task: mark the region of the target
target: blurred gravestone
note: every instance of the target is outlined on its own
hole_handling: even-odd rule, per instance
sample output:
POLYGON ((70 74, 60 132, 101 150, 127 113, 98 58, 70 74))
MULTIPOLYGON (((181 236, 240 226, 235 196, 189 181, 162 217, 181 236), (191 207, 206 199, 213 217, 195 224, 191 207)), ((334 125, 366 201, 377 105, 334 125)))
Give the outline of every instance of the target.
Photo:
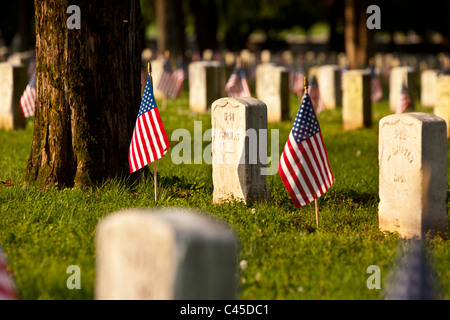
POLYGON ((152 75, 153 85, 153 89, 154 95, 156 99, 161 99, 164 97, 164 93, 159 90, 158 89, 158 85, 164 70, 164 65, 166 60, 163 56, 158 58, 151 61, 152 75))
POLYGON ((428 69, 430 70, 425 70, 421 72, 421 105, 424 107, 434 107, 436 100, 436 94, 437 90, 436 85, 436 81, 438 74, 438 70, 428 69))
POLYGON ((447 125, 447 138, 450 138, 450 75, 439 75, 436 80, 436 102, 434 108, 434 114, 445 120, 447 125))
POLYGON ((236 277, 237 249, 235 235, 229 228, 203 213, 187 209, 165 208, 167 209, 129 209, 120 211, 103 218, 97 226, 96 243, 96 267, 95 298, 99 300, 176 300, 236 299, 236 277))
POLYGON ((197 61, 189 64, 189 102, 190 110, 194 112, 202 113, 206 112, 214 101, 224 96, 225 96, 226 74, 226 65, 224 62, 214 61, 197 61))
POLYGON ((214 102, 212 106, 212 154, 213 184, 214 188, 213 195, 213 203, 219 203, 232 198, 245 201, 259 197, 268 197, 269 192, 266 180, 266 176, 261 173, 266 165, 261 162, 261 154, 267 151, 267 135, 261 135, 261 130, 267 130, 267 108, 264 103, 254 98, 223 98, 214 102))
POLYGON ((20 99, 27 85, 28 80, 27 73, 27 68, 23 65, 15 65, 5 62, 0 64, 0 128, 7 129, 5 130, 24 128, 26 124, 26 122, 20 107, 20 99))
POLYGON ((429 232, 432 236, 438 233, 445 234, 447 227, 447 154, 446 123, 440 118, 430 113, 406 113, 387 116, 381 119, 379 125, 379 225, 380 229, 399 233, 401 237, 415 237, 422 238, 429 232))
POLYGON ((341 80, 341 71, 337 65, 324 65, 318 67, 317 74, 318 85, 320 90, 321 97, 325 105, 326 109, 334 109, 338 106, 342 106, 341 80))
POLYGON ((343 101, 342 105, 343 107, 342 114, 344 130, 352 130, 371 126, 372 117, 371 116, 371 77, 369 72, 357 70, 350 70, 343 73, 343 101))
POLYGON ((414 68, 406 66, 398 66, 391 69, 389 81, 389 104, 391 112, 395 112, 398 106, 399 101, 403 82, 405 82, 407 88, 410 96, 411 102, 411 109, 414 109, 414 103, 417 97, 417 83, 416 85, 418 75, 414 68))
POLYGON ((267 105, 267 110, 268 122, 280 122, 289 118, 289 99, 290 95, 289 86, 289 73, 287 68, 279 67, 269 63, 258 64, 256 68, 256 97, 267 105))
POLYGON ((431 266, 426 257, 422 241, 413 240, 413 241, 401 244, 399 250, 404 255, 398 258, 398 267, 391 275, 387 277, 387 284, 384 290, 383 299, 388 300, 429 300, 439 298, 435 288, 432 283, 431 271, 431 266))

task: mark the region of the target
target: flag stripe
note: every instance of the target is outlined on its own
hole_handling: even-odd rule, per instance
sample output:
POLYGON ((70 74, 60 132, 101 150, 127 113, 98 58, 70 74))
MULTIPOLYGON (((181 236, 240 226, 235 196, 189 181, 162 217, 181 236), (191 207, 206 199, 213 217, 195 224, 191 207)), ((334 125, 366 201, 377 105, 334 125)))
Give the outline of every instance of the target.
POLYGON ((139 118, 139 127, 141 132, 140 136, 142 141, 143 139, 145 143, 145 148, 144 152, 146 157, 149 160, 144 160, 145 163, 153 162, 154 161, 154 157, 152 156, 155 150, 154 149, 151 144, 149 140, 149 136, 148 135, 150 131, 147 120, 145 117, 148 117, 148 113, 146 113, 140 117, 139 118), (146 121, 143 120, 145 119, 146 121))
POLYGON ((333 181, 333 178, 328 159, 328 156, 326 150, 324 146, 323 138, 321 133, 320 132, 318 138, 316 135, 315 140, 315 145, 319 150, 318 155, 320 156, 321 160, 322 161, 318 161, 319 163, 322 167, 325 172, 325 182, 328 188, 330 187, 333 181))
POLYGON ((296 206, 304 205, 304 203, 299 201, 306 197, 306 195, 303 191, 303 188, 299 185, 297 183, 294 179, 295 175, 293 173, 291 168, 286 161, 286 154, 282 153, 281 159, 279 167, 279 171, 283 181, 293 201, 296 206))
POLYGON ((161 151, 160 153, 161 146, 159 142, 154 133, 154 132, 157 127, 157 123, 155 123, 153 117, 149 115, 149 113, 153 113, 153 110, 148 113, 144 114, 147 119, 147 123, 149 123, 154 130, 149 130, 149 134, 152 142, 152 151, 156 156, 157 159, 161 158, 161 151))
POLYGON ((304 199, 310 200, 312 194, 314 189, 308 176, 309 172, 304 169, 307 169, 304 162, 306 158, 294 159, 291 152, 292 145, 290 143, 286 151, 286 155, 289 162, 289 166, 291 173, 293 170, 293 176, 297 178, 296 180, 301 187, 304 192, 304 199), (303 164, 302 162, 303 159, 303 164))

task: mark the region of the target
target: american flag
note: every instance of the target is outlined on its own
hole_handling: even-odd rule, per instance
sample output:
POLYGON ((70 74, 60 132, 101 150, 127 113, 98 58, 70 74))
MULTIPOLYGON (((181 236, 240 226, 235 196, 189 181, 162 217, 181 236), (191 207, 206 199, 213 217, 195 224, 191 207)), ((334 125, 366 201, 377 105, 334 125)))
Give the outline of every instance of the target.
POLYGON ((330 187, 333 182, 333 175, 330 169, 327 153, 319 125, 309 94, 307 92, 304 97, 280 159, 278 169, 281 178, 293 202, 296 207, 304 206, 324 194, 330 187))
POLYGON ((6 256, 0 246, 0 300, 17 300, 18 298, 16 287, 13 277, 9 270, 8 263, 6 256))
POLYGON ((20 100, 20 105, 22 113, 25 118, 27 118, 34 115, 35 111, 36 88, 36 71, 34 71, 32 75, 20 100))
POLYGON ((302 94, 303 88, 304 72, 302 71, 298 71, 298 72, 292 69, 289 73, 289 86, 291 91, 298 96, 302 94))
POLYGON ((371 79, 371 98, 372 102, 375 102, 381 100, 383 97, 383 93, 381 85, 379 75, 378 77, 375 73, 374 67, 372 66, 368 69, 370 69, 371 79))
POLYGON ((176 71, 173 71, 169 60, 167 59, 164 65, 164 69, 160 79, 156 88, 163 93, 169 98, 176 99, 181 91, 183 87, 183 83, 185 78, 184 71, 182 67, 177 69, 176 71))
POLYGON ((149 77, 148 77, 140 107, 129 150, 129 160, 130 172, 132 173, 140 169, 146 165, 163 157, 166 153, 170 145, 159 114, 149 77))
POLYGON ((252 97, 249 85, 243 68, 235 68, 229 79, 226 84, 225 89, 226 92, 229 97, 252 97))
POLYGON ((399 102, 396 111, 397 114, 406 112, 406 111, 411 105, 411 101, 408 90, 404 82, 402 84, 401 92, 399 98, 399 102))
POLYGON ((325 105, 321 96, 317 81, 315 76, 313 75, 311 78, 309 85, 309 93, 310 99, 312 103, 315 108, 315 112, 318 114, 322 111, 326 109, 325 105))

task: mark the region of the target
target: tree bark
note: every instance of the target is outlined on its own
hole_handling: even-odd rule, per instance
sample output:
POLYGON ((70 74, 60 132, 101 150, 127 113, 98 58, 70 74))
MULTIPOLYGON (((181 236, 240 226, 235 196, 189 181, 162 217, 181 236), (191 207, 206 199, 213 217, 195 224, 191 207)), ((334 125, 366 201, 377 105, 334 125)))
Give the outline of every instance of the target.
POLYGON ((359 1, 353 0, 345 0, 344 19, 345 17, 345 47, 350 69, 355 69, 359 67, 367 66, 369 58, 374 54, 374 31, 368 29, 366 25, 367 17, 366 10, 370 3, 366 0, 359 1))
POLYGON ((156 17, 158 30, 157 43, 158 54, 162 54, 167 50, 171 52, 173 56, 184 56, 186 39, 184 30, 185 24, 182 9, 182 0, 156 0, 155 5, 156 17))
POLYGON ((217 6, 215 0, 192 0, 188 3, 190 4, 190 8, 193 13, 195 17, 195 25, 196 39, 197 47, 200 53, 207 49, 215 50, 218 48, 218 44, 216 36, 218 29, 218 23, 217 6))
POLYGON ((35 0, 37 79, 37 91, 35 119, 32 146, 24 176, 26 181, 46 186, 85 186, 129 172, 128 159, 128 151, 140 103, 140 57, 141 53, 140 28, 140 0, 113 1, 109 0, 84 0, 70 2, 66 0, 35 0), (79 6, 81 13, 81 29, 67 29, 66 20, 72 15, 66 13, 67 7, 75 3, 79 6))

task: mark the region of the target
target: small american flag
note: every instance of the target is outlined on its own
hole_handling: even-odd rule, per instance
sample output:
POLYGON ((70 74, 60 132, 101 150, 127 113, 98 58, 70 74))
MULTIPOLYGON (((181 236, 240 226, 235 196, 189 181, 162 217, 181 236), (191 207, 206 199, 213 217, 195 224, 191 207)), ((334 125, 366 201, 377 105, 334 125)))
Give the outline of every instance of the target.
POLYGON ((20 100, 20 105, 22 113, 25 118, 27 118, 34 115, 35 111, 36 88, 36 71, 34 71, 20 100))
POLYGON ((303 90, 303 86, 304 74, 303 70, 298 72, 294 70, 290 70, 289 75, 289 86, 291 91, 298 96, 300 96, 303 90))
POLYGON ((252 97, 249 85, 243 68, 235 68, 229 79, 226 84, 225 89, 226 92, 229 97, 252 97))
POLYGON ((333 175, 330 169, 327 153, 319 125, 309 94, 307 92, 304 97, 280 159, 278 169, 281 178, 293 202, 296 207, 304 206, 324 194, 330 187, 333 182, 333 175))
POLYGON ((309 85, 309 93, 310 99, 315 109, 315 112, 318 114, 322 111, 326 109, 325 105, 321 96, 317 81, 315 76, 313 75, 311 78, 309 85))
POLYGON ((374 66, 370 67, 371 81, 371 98, 372 102, 375 102, 381 100, 383 97, 383 93, 381 85, 379 75, 378 77, 375 73, 374 66))
POLYGON ((176 71, 173 71, 169 60, 166 60, 163 72, 157 86, 157 89, 165 94, 169 98, 176 99, 181 91, 183 87, 183 83, 185 78, 184 71, 182 67, 177 69, 176 71))
POLYGON ((140 169, 146 165, 163 157, 166 153, 170 145, 168 138, 164 129, 156 103, 149 77, 148 77, 140 107, 129 150, 129 160, 130 172, 132 173, 140 169))
POLYGON ((17 300, 18 296, 15 282, 10 271, 9 270, 7 258, 2 248, 0 246, 0 300, 17 300))
POLYGON ((404 82, 402 84, 401 92, 399 98, 399 102, 396 111, 397 114, 406 112, 406 111, 411 105, 411 101, 408 90, 404 82))

